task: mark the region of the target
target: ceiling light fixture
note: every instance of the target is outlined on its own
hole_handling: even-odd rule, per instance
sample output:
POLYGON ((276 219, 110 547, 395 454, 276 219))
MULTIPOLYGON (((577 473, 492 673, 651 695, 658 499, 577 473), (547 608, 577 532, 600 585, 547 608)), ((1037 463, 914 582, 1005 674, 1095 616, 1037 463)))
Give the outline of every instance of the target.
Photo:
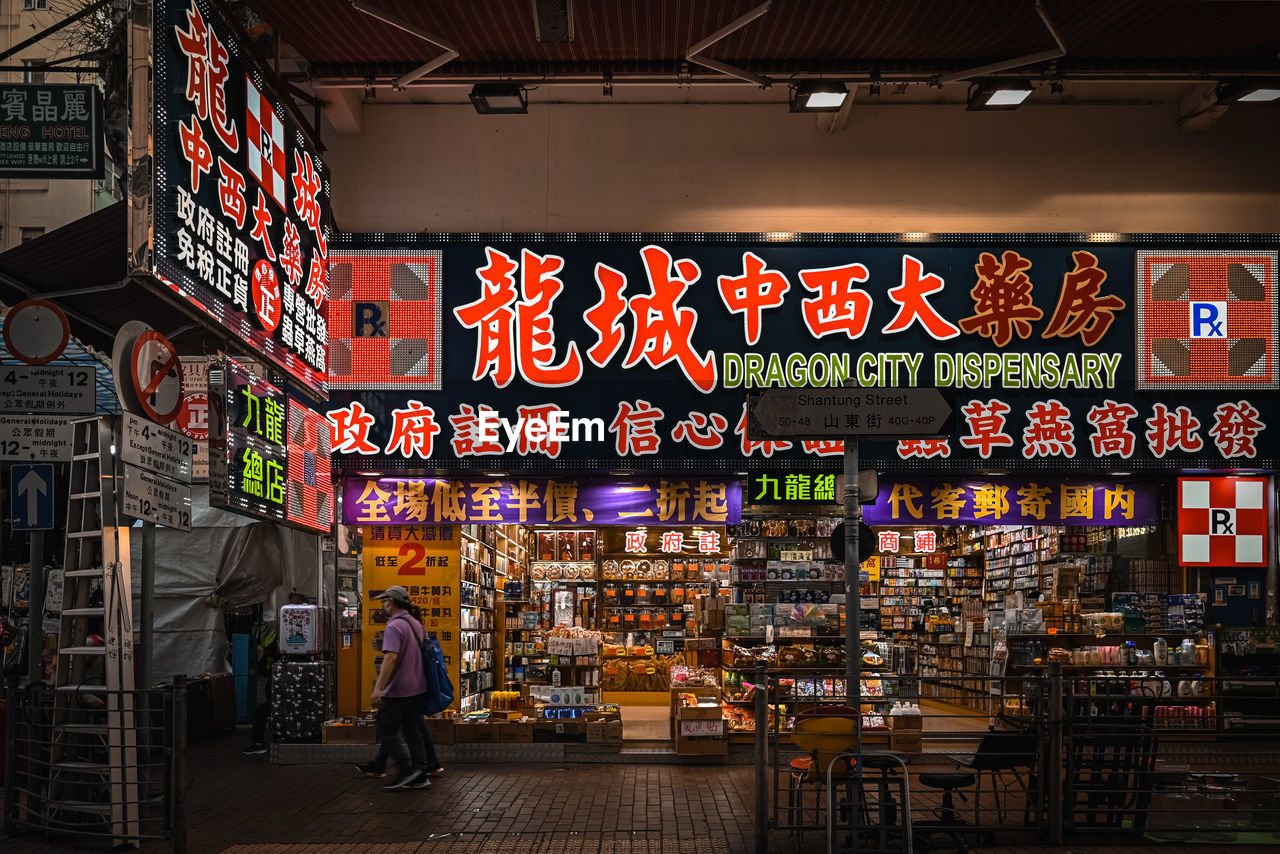
POLYGON ((970 95, 968 103, 968 110, 979 111, 1004 110, 1014 110, 1028 98, 1034 89, 1027 81, 1006 81, 988 80, 976 85, 970 95))
POLYGON ((498 114, 527 114, 527 96, 523 87, 514 83, 491 83, 489 84, 477 84, 472 88, 469 97, 477 113, 481 115, 498 114))
POLYGON ((1271 103, 1280 100, 1280 80, 1259 80, 1244 79, 1219 83, 1217 90, 1217 103, 1271 103))
POLYGON ((844 83, 837 81, 805 81, 791 86, 790 111, 794 113, 837 112, 843 104, 849 93, 844 83))

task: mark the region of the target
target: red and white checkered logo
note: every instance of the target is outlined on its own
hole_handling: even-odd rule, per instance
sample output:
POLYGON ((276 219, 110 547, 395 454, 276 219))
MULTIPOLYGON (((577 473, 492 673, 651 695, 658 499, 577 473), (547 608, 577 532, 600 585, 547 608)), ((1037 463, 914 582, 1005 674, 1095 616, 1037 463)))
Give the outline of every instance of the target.
POLYGON ((1267 509, 1268 479, 1264 477, 1179 478, 1179 560, 1183 566, 1267 566, 1267 509))
POLYGON ((246 138, 249 170, 271 197, 287 212, 284 125, 275 112, 270 101, 264 96, 250 79, 246 77, 247 91, 247 123, 246 138))

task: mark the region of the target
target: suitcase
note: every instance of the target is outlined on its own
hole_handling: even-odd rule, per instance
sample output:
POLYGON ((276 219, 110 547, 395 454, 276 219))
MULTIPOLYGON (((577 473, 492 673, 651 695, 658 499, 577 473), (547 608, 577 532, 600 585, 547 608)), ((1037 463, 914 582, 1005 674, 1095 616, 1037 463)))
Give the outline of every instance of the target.
POLYGON ((273 667, 272 706, 273 733, 277 740, 289 742, 321 742, 323 722, 330 717, 329 712, 333 704, 333 694, 336 683, 333 662, 280 660, 273 667))
POLYGON ((237 722, 234 681, 233 675, 228 673, 210 673, 202 675, 209 680, 211 689, 211 710, 213 727, 220 730, 234 728, 237 722))
POLYGON ((213 697, 211 679, 201 676, 188 680, 187 685, 188 739, 194 740, 206 737, 214 732, 213 697))

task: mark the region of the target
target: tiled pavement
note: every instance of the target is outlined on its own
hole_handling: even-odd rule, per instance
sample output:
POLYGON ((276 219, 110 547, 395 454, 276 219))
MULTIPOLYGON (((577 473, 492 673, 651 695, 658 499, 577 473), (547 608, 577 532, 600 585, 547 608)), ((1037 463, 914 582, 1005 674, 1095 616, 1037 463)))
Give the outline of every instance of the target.
MULTIPOLYGON (((524 765, 454 766, 427 791, 384 792, 380 781, 363 778, 347 766, 273 766, 263 757, 240 757, 243 735, 227 734, 199 742, 189 750, 191 785, 188 797, 189 850, 194 854, 464 854, 740 854, 752 852, 751 766, 597 765, 576 767, 524 765)), ((50 854, 80 849, 27 837, 0 840, 3 854, 50 854)), ((823 850, 822 836, 810 833, 799 847, 787 834, 774 834, 772 854, 823 850)), ((1129 847, 1074 846, 1061 851, 1094 854, 1156 852, 1157 846, 1129 847)), ((994 854, 1018 854, 1022 851, 1052 851, 1026 839, 1026 848, 987 848, 994 854)), ((148 854, 167 850, 167 846, 147 845, 148 854)))

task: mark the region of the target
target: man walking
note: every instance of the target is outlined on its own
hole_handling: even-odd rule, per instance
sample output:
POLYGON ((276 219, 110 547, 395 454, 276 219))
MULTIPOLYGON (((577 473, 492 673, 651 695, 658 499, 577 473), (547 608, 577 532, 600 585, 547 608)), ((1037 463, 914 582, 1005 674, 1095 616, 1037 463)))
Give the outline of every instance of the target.
POLYGON ((407 589, 397 585, 388 588, 378 597, 388 618, 382 637, 382 662, 371 698, 377 709, 376 727, 380 745, 378 757, 374 761, 356 766, 367 776, 385 776, 385 761, 388 757, 395 763, 398 777, 384 787, 388 790, 429 787, 431 783, 424 769, 427 763, 421 732, 421 715, 419 699, 427 690, 420 647, 423 630, 410 613, 411 603, 407 589), (403 731, 405 745, 399 738, 403 731))

